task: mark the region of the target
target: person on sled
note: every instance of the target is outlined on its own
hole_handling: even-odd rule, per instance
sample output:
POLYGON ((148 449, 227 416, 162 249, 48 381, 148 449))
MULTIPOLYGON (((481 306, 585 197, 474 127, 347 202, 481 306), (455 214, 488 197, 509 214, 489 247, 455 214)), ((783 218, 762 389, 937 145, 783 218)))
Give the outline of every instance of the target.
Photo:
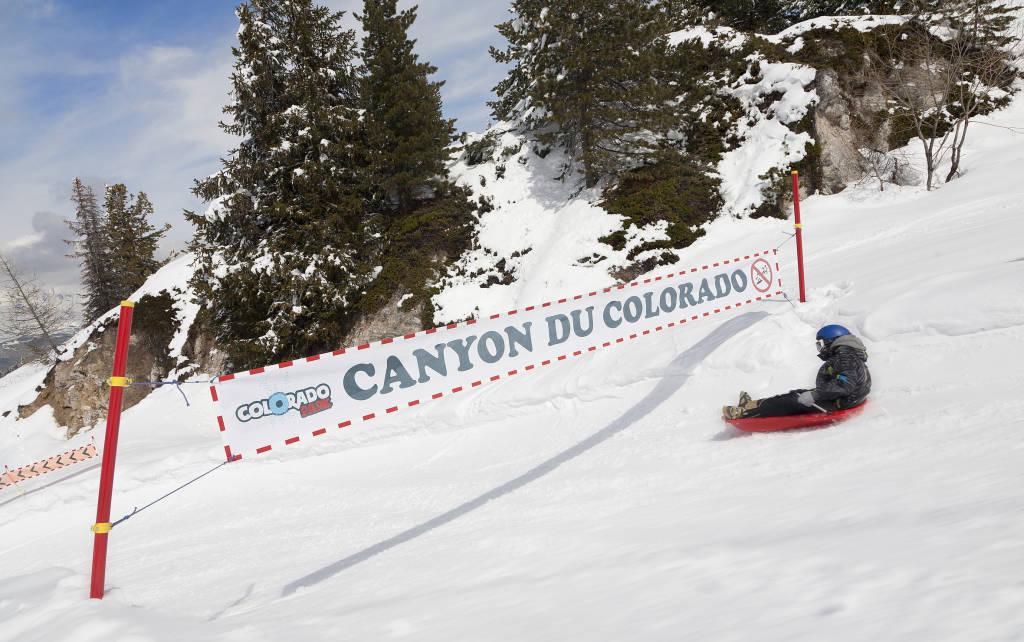
POLYGON ((871 378, 866 364, 868 356, 864 344, 846 328, 840 325, 828 325, 821 328, 815 336, 819 358, 825 362, 818 371, 814 389, 801 389, 763 399, 753 399, 745 392, 741 392, 738 405, 723 407, 723 416, 728 419, 784 416, 833 411, 857 406, 865 401, 871 389, 871 378))

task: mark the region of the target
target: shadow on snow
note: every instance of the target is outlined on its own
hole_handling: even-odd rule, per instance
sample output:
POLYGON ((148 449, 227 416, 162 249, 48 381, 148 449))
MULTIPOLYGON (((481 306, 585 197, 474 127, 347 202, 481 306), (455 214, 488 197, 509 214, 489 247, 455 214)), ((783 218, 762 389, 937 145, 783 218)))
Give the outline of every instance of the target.
POLYGON ((694 368, 726 341, 768 316, 767 312, 749 312, 725 322, 697 343, 677 356, 670 364, 665 375, 651 391, 631 408, 598 432, 547 460, 519 476, 440 515, 310 573, 286 585, 281 595, 288 596, 300 589, 312 586, 388 550, 426 534, 523 487, 543 477, 637 423, 670 398, 690 377, 694 368))

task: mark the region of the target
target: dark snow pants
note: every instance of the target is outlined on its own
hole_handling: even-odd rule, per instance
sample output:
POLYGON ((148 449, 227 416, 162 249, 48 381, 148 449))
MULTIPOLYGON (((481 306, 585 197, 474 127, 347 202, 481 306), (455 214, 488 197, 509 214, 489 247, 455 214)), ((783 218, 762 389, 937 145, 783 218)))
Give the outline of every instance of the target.
MULTIPOLYGON (((822 411, 814 406, 808 407, 803 405, 796 399, 803 390, 794 390, 787 393, 760 400, 758 407, 744 413, 744 417, 768 417, 796 415, 818 413, 822 411)), ((837 409, 835 402, 824 401, 817 404, 829 412, 837 409)))

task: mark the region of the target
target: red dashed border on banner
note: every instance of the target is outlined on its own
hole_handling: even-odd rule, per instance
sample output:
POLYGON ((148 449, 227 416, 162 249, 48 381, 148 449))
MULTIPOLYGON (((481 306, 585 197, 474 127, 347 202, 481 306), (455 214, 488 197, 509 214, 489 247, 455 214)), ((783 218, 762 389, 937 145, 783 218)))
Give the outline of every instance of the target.
MULTIPOLYGON (((487 383, 514 376, 567 359, 587 354, 651 334, 769 299, 782 293, 782 283, 780 266, 777 259, 774 263, 779 290, 696 315, 688 316, 656 327, 631 334, 515 369, 473 382, 468 387, 474 389, 487 383)), ((487 320, 493 320, 508 316, 578 300, 617 290, 629 288, 700 272, 737 262, 777 254, 778 250, 774 249, 681 270, 667 274, 615 285, 586 293, 563 298, 506 312, 489 315, 487 320)), ((409 340, 419 336, 476 324, 475 318, 459 322, 406 334, 401 337, 393 337, 304 358, 304 362, 313 362, 327 357, 344 355, 349 352, 369 349, 376 345, 387 345, 399 340, 409 340)), ((286 361, 281 363, 217 377, 214 382, 227 382, 242 376, 256 376, 269 370, 291 367, 296 361, 286 361)), ((445 391, 434 393, 426 398, 407 402, 403 407, 412 407, 466 390, 463 385, 445 391)), ((242 454, 233 454, 230 445, 224 445, 227 460, 242 460, 242 454)), ((284 446, 298 443, 303 439, 299 434, 284 440, 284 446)), ((363 424, 379 417, 379 413, 370 413, 361 417, 363 424)), ((321 427, 311 432, 310 437, 323 436, 329 429, 321 427)), ((337 428, 342 429, 352 426, 354 418, 337 423, 337 428)), ((218 431, 225 432, 225 426, 223 416, 217 415, 218 431)), ((274 448, 269 444, 256 449, 257 454, 268 452, 274 448)), ((214 402, 218 402, 216 386, 211 384, 210 393, 214 402)), ((400 410, 401 406, 393 406, 386 409, 383 414, 388 415, 400 410)))

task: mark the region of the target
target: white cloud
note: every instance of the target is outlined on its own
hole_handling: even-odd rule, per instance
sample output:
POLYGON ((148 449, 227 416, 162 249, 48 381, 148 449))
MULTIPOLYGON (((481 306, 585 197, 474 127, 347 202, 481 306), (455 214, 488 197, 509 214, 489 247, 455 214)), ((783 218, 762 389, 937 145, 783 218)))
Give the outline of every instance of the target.
POLYGON ((64 293, 75 293, 78 289, 78 267, 65 256, 71 250, 64 241, 66 229, 62 216, 52 212, 38 212, 31 217, 31 226, 33 231, 4 243, 1 250, 23 270, 37 276, 48 285, 64 293))
MULTIPOLYGON (((78 267, 64 256, 62 219, 71 216, 70 183, 77 175, 98 188, 105 183, 125 182, 132 191, 146 190, 157 209, 157 222, 174 224, 168 247, 182 245, 192 234, 180 211, 203 207, 190 193, 194 178, 210 175, 235 142, 216 127, 228 98, 234 29, 215 42, 198 47, 156 45, 112 55, 109 50, 90 50, 77 57, 74 52, 51 52, 30 36, 18 37, 18 25, 0 23, 0 87, 0 136, 6 143, 0 151, 0 239, 16 239, 20 262, 57 283, 75 283, 78 267), (43 118, 23 86, 47 73, 88 80, 89 93, 70 92, 59 97, 63 109, 49 121, 43 118)), ((488 46, 501 38, 493 27, 508 13, 506 0, 466 3, 459 0, 434 0, 421 4, 413 31, 419 55, 439 68, 437 78, 447 81, 443 91, 447 114, 458 119, 459 128, 482 129, 489 115, 485 103, 503 71, 487 54, 488 46)), ((44 17, 60 10, 56 4, 19 0, 0 0, 0 16, 44 17)), ((361 10, 361 0, 334 0, 334 9, 361 10)), ((345 21, 355 27, 351 13, 345 21)))
POLYGON ((25 248, 29 248, 40 243, 44 239, 44 235, 40 233, 31 233, 14 239, 5 243, 2 248, 2 251, 6 252, 10 252, 25 248))
MULTIPOLYGON (((25 235, 28 212, 55 211, 70 217, 69 185, 75 176, 100 177, 90 183, 125 182, 131 191, 146 191, 157 208, 157 223, 170 222, 174 227, 167 246, 179 246, 192 235, 180 212, 201 205, 189 192, 193 179, 216 171, 219 156, 228 151, 232 140, 216 127, 227 97, 231 47, 227 41, 203 51, 180 47, 152 47, 134 51, 119 58, 110 86, 98 97, 78 104, 34 135, 30 143, 0 162, 0 220, 12 236, 25 235)), ((52 275, 62 282, 78 272, 72 260, 62 259, 66 273, 52 275)), ((26 254, 21 262, 33 264, 32 254, 26 254)))

